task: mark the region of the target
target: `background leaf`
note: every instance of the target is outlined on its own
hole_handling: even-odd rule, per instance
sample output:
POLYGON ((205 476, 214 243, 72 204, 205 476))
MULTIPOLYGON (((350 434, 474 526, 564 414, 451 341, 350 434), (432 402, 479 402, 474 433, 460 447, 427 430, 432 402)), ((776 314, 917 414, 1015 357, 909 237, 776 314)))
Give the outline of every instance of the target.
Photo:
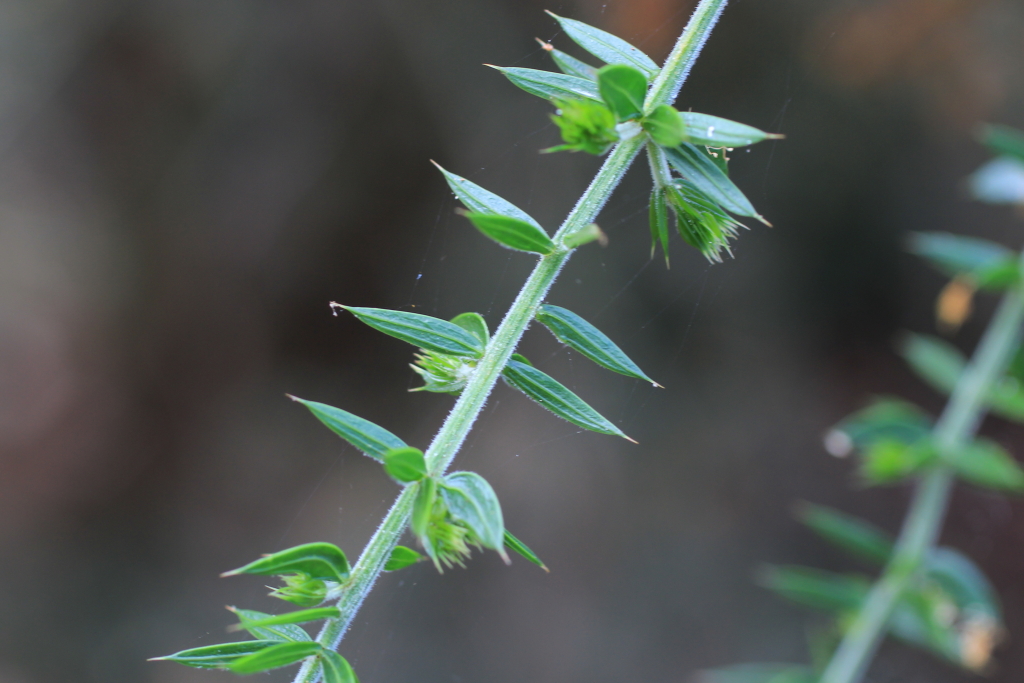
POLYGON ((568 36, 583 48, 599 59, 609 64, 628 64, 638 69, 651 79, 659 70, 658 65, 649 57, 637 48, 620 38, 597 28, 576 20, 561 17, 551 12, 546 12, 556 19, 568 36))
POLYGON ((382 462, 384 452, 392 449, 403 448, 407 445, 392 433, 369 421, 337 408, 321 403, 306 400, 293 396, 288 396, 293 400, 305 406, 328 428, 346 441, 370 457, 382 462))
POLYGON ((788 599, 808 607, 833 612, 850 612, 859 608, 871 585, 865 577, 838 574, 808 567, 794 566, 771 566, 764 569, 759 577, 759 583, 788 599))
POLYGON ((830 508, 809 503, 802 503, 796 509, 796 516, 802 522, 832 544, 873 565, 881 566, 888 562, 892 552, 894 542, 892 538, 874 526, 862 520, 830 508))
POLYGON ((926 382, 939 392, 947 394, 953 389, 966 364, 965 356, 953 345, 935 337, 915 334, 907 334, 902 341, 899 350, 912 369, 926 382))
POLYGON ((457 325, 445 320, 420 314, 384 309, 351 307, 342 306, 361 321, 379 331, 417 346, 435 352, 457 356, 478 358, 483 355, 484 347, 476 337, 457 325))
POLYGON ((695 683, 815 683, 818 679, 813 670, 808 667, 790 664, 764 663, 751 663, 701 671, 695 678, 695 683))
POLYGON ((979 287, 1003 287, 1013 284, 1019 280, 1018 256, 1008 248, 988 240, 938 232, 930 233, 911 233, 908 246, 911 252, 930 261, 942 271, 951 277, 968 273, 979 287))
POLYGON ((943 460, 953 467, 959 477, 967 481, 982 487, 1011 492, 1024 492, 1024 471, 1012 456, 997 443, 984 439, 979 439, 950 454, 943 453, 943 460))

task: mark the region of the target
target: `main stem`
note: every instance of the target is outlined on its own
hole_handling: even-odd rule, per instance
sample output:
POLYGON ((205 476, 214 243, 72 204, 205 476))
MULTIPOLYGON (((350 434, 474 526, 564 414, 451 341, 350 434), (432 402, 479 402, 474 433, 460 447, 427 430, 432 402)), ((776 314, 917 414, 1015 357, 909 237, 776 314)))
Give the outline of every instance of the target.
MULTIPOLYGON (((617 145, 555 235, 556 251, 540 259, 491 340, 473 375, 426 452, 427 468, 433 476, 446 472, 461 447, 519 341, 573 250, 563 246, 562 239, 593 222, 644 145, 644 136, 639 135, 617 145)), ((337 598, 341 616, 326 622, 316 640, 326 648, 335 650, 374 584, 408 523, 416 486, 406 486, 368 543, 346 582, 332 598, 337 598)), ((690 20, 651 87, 645 102, 645 112, 674 100, 728 0, 701 0, 690 20)), ((315 683, 320 677, 320 666, 315 658, 305 660, 293 683, 315 683)))
MULTIPOLYGON (((883 637, 886 625, 899 599, 937 541, 947 507, 954 476, 949 466, 939 465, 926 472, 919 480, 892 558, 883 574, 872 589, 821 678, 819 683, 858 683, 863 677, 883 637)), ((962 374, 933 432, 940 454, 952 454, 973 437, 986 411, 986 398, 994 384, 1002 374, 1021 338, 1021 329, 1024 322, 1024 291, 1018 286, 1007 292, 967 367, 962 374)), ((1020 261, 1024 268, 1024 253, 1020 261)))

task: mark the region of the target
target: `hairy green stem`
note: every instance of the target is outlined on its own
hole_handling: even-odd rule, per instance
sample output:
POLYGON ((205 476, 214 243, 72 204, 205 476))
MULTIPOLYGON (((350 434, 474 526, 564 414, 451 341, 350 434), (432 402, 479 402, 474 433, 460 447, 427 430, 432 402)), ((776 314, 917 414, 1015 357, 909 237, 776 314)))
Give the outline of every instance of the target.
MULTIPOLYGON (((899 599, 937 541, 945 515, 954 478, 949 466, 939 465, 922 474, 918 482, 892 558, 883 574, 873 587, 821 678, 819 683, 858 683, 863 677, 883 637, 887 623, 899 599)), ((1001 376, 1020 341, 1024 312, 1024 291, 1019 285, 1007 292, 968 365, 959 379, 933 432, 940 454, 950 454, 972 439, 986 411, 986 398, 994 384, 1001 376)))
MULTIPOLYGON (((488 345, 484 355, 425 455, 431 475, 442 475, 451 464, 486 402, 504 367, 573 250, 564 246, 561 240, 594 221, 644 145, 644 136, 636 136, 617 145, 608 156, 597 174, 555 235, 556 251, 540 260, 513 303, 488 345)), ((352 570, 349 580, 339 588, 337 597, 341 615, 326 622, 317 639, 325 648, 336 648, 380 574, 410 517, 416 486, 408 486, 400 495, 369 542, 352 570)), ((702 0, 651 88, 644 109, 672 102, 728 0, 702 0)), ((293 683, 316 683, 321 673, 316 659, 307 659, 293 683)))

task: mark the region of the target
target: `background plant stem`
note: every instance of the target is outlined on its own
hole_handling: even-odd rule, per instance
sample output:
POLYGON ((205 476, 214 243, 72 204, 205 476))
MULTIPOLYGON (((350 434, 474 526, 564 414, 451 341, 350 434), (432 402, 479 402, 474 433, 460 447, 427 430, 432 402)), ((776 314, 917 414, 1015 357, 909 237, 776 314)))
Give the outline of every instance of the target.
MULTIPOLYGON (((589 186, 554 236, 558 249, 539 261, 492 338, 473 375, 426 452, 428 470, 433 475, 442 475, 454 459, 516 346, 573 250, 561 245, 561 239, 593 222, 644 145, 645 137, 641 135, 620 143, 614 148, 589 186)), ((335 650, 379 575, 410 518, 415 486, 408 486, 400 495, 368 543, 338 595, 339 618, 327 620, 316 640, 325 647, 335 650)), ((645 111, 673 101, 728 0, 701 0, 649 91, 645 104, 645 111)), ((316 659, 307 659, 299 671, 293 683, 313 683, 321 676, 316 659)))
MULTIPOLYGON (((939 465, 924 473, 919 479, 892 558, 883 574, 872 589, 821 678, 821 683, 857 683, 862 679, 883 636, 887 622, 903 592, 937 541, 947 507, 954 476, 949 466, 939 465)), ((933 432, 940 454, 950 454, 973 438, 985 413, 987 395, 1004 371, 1021 338, 1021 328, 1024 321, 1024 292, 1019 285, 1005 294, 970 362, 959 379, 933 432)), ((1024 268, 1024 253, 1020 261, 1024 268)))

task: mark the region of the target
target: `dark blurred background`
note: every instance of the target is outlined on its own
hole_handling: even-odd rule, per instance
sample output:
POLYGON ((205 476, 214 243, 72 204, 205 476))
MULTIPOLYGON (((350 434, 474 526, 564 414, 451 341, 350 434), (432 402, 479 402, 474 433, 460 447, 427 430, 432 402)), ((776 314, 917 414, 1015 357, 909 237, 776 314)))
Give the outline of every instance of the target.
MULTIPOLYGON (((595 23, 663 59, 692 9, 693 0, 295 0, 5 0, 0 12, 0 683, 201 682, 235 678, 144 659, 225 639, 226 604, 279 612, 259 578, 217 579, 218 573, 276 549, 316 540, 336 542, 354 558, 398 491, 381 471, 285 398, 285 392, 352 410, 424 448, 453 401, 448 395, 412 394, 411 348, 344 317, 332 317, 327 302, 395 308, 442 316, 474 309, 496 326, 533 260, 495 247, 470 228, 429 158, 514 201, 554 230, 600 165, 594 156, 537 154, 558 141, 549 105, 518 90, 482 63, 550 68, 535 35, 583 57, 542 9, 595 23)), ((667 389, 659 390, 600 370, 535 328, 524 338, 524 352, 639 440, 641 445, 578 431, 500 385, 456 466, 482 472, 500 493, 507 525, 548 563, 550 575, 520 560, 505 568, 492 552, 441 576, 424 564, 382 578, 342 646, 364 682, 687 681, 701 668, 745 661, 806 661, 805 613, 754 585, 761 562, 804 563, 840 570, 854 567, 793 521, 789 508, 799 499, 834 505, 895 531, 908 499, 906 487, 860 490, 851 462, 830 458, 820 444, 827 428, 875 394, 899 393, 937 412, 943 403, 906 370, 892 348, 900 330, 933 331, 932 305, 943 279, 900 249, 908 230, 950 230, 1021 246, 1021 223, 1011 210, 969 202, 962 179, 989 156, 972 138, 980 120, 1024 126, 1024 5, 994 0, 737 0, 727 9, 677 104, 788 135, 734 155, 732 176, 776 227, 743 232, 733 259, 715 267, 674 239, 671 270, 648 259, 647 170, 637 164, 599 221, 612 243, 580 250, 549 297, 599 325, 667 389)), ((1011 639, 997 651, 995 682, 1024 679, 1024 508, 1021 503, 960 486, 943 537, 985 567, 1003 597, 1011 639)), ((872 681, 967 682, 975 677, 899 645, 885 646, 872 673, 872 681)), ((1024 429, 990 418, 985 433, 1024 454, 1024 429)), ((954 343, 971 349, 994 302, 985 297, 954 343)))

